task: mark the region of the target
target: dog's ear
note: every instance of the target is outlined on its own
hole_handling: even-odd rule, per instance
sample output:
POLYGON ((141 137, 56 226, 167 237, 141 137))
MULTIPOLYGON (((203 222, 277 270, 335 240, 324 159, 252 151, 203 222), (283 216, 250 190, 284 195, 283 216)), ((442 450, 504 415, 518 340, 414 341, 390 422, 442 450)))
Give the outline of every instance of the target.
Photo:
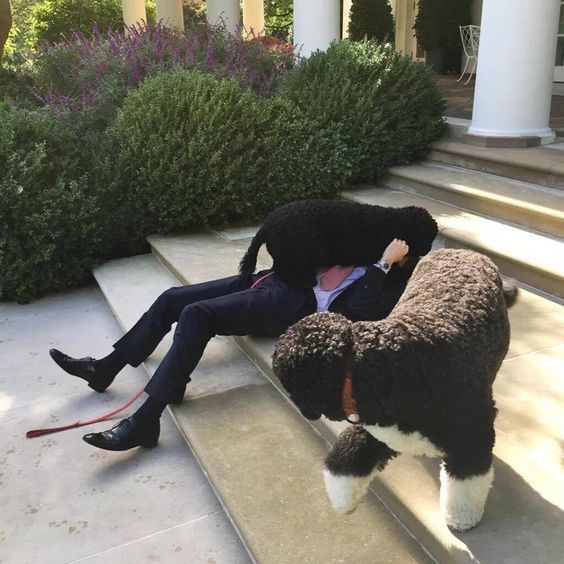
POLYGON ((317 419, 322 413, 330 417, 342 418, 341 395, 346 365, 352 353, 352 323, 341 315, 330 313, 319 313, 304 318, 289 328, 281 337, 276 347, 273 357, 273 370, 293 400, 307 419, 317 419))

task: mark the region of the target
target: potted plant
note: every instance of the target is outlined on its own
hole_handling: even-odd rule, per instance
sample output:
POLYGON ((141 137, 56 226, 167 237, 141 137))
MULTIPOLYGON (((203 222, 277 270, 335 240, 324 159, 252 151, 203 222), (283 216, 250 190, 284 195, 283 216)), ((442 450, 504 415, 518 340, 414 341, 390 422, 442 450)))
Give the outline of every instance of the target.
POLYGON ((419 0, 418 12, 414 27, 419 44, 426 53, 426 60, 438 73, 459 72, 462 49, 459 30, 459 26, 471 23, 471 0, 419 0))
POLYGON ((388 0, 353 0, 350 12, 350 17, 348 25, 348 32, 350 40, 357 41, 366 39, 374 39, 380 42, 394 42, 394 21, 391 7, 388 0))

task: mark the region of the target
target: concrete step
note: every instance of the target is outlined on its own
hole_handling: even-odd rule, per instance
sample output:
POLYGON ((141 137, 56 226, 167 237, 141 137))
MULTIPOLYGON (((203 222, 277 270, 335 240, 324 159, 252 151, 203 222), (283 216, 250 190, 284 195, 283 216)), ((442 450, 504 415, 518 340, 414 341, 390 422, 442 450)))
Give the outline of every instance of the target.
MULTIPOLYGON (((385 554, 385 560, 396 564, 433 562, 429 555, 375 496, 370 496, 354 515, 344 521, 331 510, 325 495, 321 474, 322 462, 327 450, 327 444, 253 365, 229 337, 216 337, 209 345, 192 378, 183 404, 171 407, 172 415, 197 457, 205 473, 254 560, 263 564, 326 563, 348 562, 352 557, 359 562, 373 562, 376 554, 385 554)), ((124 330, 128 330, 160 293, 179 282, 151 254, 111 262, 95 270, 96 279, 124 330)), ((181 247, 169 239, 165 254, 178 272, 190 263, 191 281, 198 281, 233 273, 232 261, 240 255, 229 243, 214 234, 183 239, 181 247)), ((148 373, 152 374, 170 345, 170 334, 145 364, 148 373)))
POLYGON ((506 148, 488 148, 465 144, 456 139, 446 139, 435 143, 431 152, 428 157, 430 160, 487 173, 557 189, 564 189, 564 143, 556 143, 540 147, 516 149, 506 148))
POLYGON ((494 260, 503 273, 527 285, 560 299, 564 298, 564 243, 548 236, 544 236, 515 226, 485 218, 465 211, 457 207, 415 194, 376 186, 343 193, 345 198, 365 203, 397 207, 411 205, 423 206, 436 218, 439 225, 439 234, 447 247, 468 248, 484 253, 494 260))
POLYGON ((507 221, 551 235, 559 237, 564 237, 564 191, 549 189, 541 186, 465 169, 431 162, 391 168, 388 175, 380 180, 380 184, 390 188, 410 192, 441 201, 475 212, 507 221))
MULTIPOLYGON (((498 439, 495 452, 496 477, 482 525, 464 534, 454 534, 447 528, 438 511, 438 461, 402 456, 392 462, 371 486, 372 492, 392 511, 438 562, 533 563, 560 561, 562 513, 564 506, 559 450, 562 439, 562 407, 564 396, 559 377, 564 356, 564 309, 552 302, 524 290, 510 314, 513 337, 509 353, 495 384, 495 395, 500 411, 497 423, 498 439)), ((250 240, 232 240, 231 258, 227 260, 229 232, 225 237, 209 236, 206 243, 203 236, 150 237, 151 246, 162 262, 173 263, 178 276, 185 281, 199 282, 207 278, 207 266, 197 259, 207 254, 215 275, 221 261, 212 261, 209 257, 220 256, 225 265, 222 275, 232 274, 250 240)), ((287 400, 286 394, 272 372, 270 362, 275 340, 243 337, 236 341, 287 400)), ((322 419, 310 425, 328 441, 333 443, 343 426, 322 419)), ((354 535, 361 548, 366 539, 360 531, 354 535)), ((259 267, 269 267, 268 258, 264 254, 259 267)), ((344 527, 352 516, 341 518, 344 527)), ((381 562, 373 555, 366 562, 381 562)))

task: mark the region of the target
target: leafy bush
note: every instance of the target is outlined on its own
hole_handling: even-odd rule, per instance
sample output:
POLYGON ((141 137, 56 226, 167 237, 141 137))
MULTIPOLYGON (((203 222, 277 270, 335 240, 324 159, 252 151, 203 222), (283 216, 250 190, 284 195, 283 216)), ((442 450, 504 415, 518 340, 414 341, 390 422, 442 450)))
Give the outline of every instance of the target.
POLYGON ((371 41, 352 42, 344 41, 333 45, 324 53, 316 52, 285 77, 282 87, 282 94, 304 111, 319 121, 324 130, 339 128, 346 142, 354 181, 374 179, 385 172, 389 166, 406 163, 425 155, 431 143, 445 131, 445 125, 442 116, 445 109, 444 99, 426 66, 394 52, 392 46, 383 46, 371 41))
MULTIPOLYGON (((6 46, 5 61, 6 66, 13 69, 18 69, 27 65, 37 47, 37 43, 43 41, 58 41, 71 35, 73 31, 78 31, 90 37, 94 24, 104 35, 110 26, 117 31, 122 30, 123 25, 121 0, 10 0, 13 18, 12 30, 6 46)), ((156 20, 156 12, 154 0, 145 0, 147 21, 153 24, 156 20)), ((193 13, 186 9, 186 17, 190 17, 193 13)), ((198 0, 186 0, 192 2, 198 0)))
POLYGON ((350 12, 350 18, 348 26, 349 40, 356 41, 364 39, 374 39, 381 42, 387 41, 393 43, 394 41, 394 21, 390 4, 387 0, 353 0, 350 12))
POLYGON ((55 42, 61 40, 72 31, 81 31, 88 34, 95 24, 99 29, 105 30, 109 28, 120 29, 123 25, 123 19, 122 8, 120 0, 78 0, 43 0, 33 6, 31 18, 36 41, 44 41, 55 42))
POLYGON ((250 218, 296 198, 333 196, 343 187, 348 175, 344 148, 336 133, 319 130, 317 123, 305 117, 285 101, 274 98, 263 98, 246 89, 233 79, 220 81, 199 71, 179 71, 161 74, 145 81, 139 89, 130 92, 115 122, 114 131, 120 141, 123 163, 121 167, 129 181, 130 191, 129 198, 138 202, 145 215, 141 222, 150 229, 171 230, 207 225, 243 217, 250 218))
POLYGON ((269 93, 276 82, 292 65, 292 53, 277 51, 271 52, 259 42, 243 40, 227 33, 223 29, 198 26, 188 29, 185 34, 159 25, 134 30, 128 35, 110 31, 106 37, 95 30, 91 38, 75 32, 70 39, 46 47, 39 53, 35 62, 37 93, 45 105, 58 117, 79 119, 83 127, 104 127, 110 123, 130 88, 137 86, 145 77, 173 68, 200 69, 220 77, 236 77, 244 84, 263 95, 269 93))
POLYGON ((93 251, 101 239, 100 227, 96 225, 97 210, 95 198, 84 189, 87 178, 81 171, 79 152, 75 149, 77 142, 73 135, 47 112, 16 109, 4 103, 0 107, 0 202, 0 297, 27 301, 49 290, 66 288, 84 281, 93 251))
POLYGON ((267 33, 284 41, 291 41, 293 33, 293 0, 264 0, 265 25, 267 33))
POLYGON ((0 238, 0 299, 28 301, 47 292, 65 289, 84 282, 92 265, 99 260, 140 251, 139 245, 150 232, 220 225, 235 219, 253 219, 281 204, 297 198, 334 196, 345 186, 348 175, 345 147, 336 132, 319 130, 319 125, 283 99, 260 97, 233 79, 218 79, 199 71, 175 70, 153 76, 128 95, 113 127, 103 132, 95 131, 78 132, 43 109, 31 111, 0 103, 0 238))
POLYGON ((34 108, 39 104, 32 94, 32 78, 27 74, 23 72, 17 72, 0 68, 0 102, 4 101, 19 105, 34 108))

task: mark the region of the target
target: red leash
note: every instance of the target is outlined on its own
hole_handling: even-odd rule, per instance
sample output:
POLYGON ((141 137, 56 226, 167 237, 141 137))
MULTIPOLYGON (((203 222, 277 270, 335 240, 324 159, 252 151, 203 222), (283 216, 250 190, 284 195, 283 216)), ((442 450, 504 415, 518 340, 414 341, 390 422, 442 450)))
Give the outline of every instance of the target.
POLYGON ((136 395, 119 408, 99 417, 81 422, 80 420, 72 424, 64 426, 31 430, 26 433, 26 438, 33 438, 52 433, 55 433, 71 429, 89 425, 106 420, 123 411, 139 398, 144 391, 143 387, 136 395))
POLYGON ((274 271, 272 271, 268 273, 259 278, 252 284, 250 288, 252 289, 256 287, 257 285, 265 279, 274 274, 274 271))

